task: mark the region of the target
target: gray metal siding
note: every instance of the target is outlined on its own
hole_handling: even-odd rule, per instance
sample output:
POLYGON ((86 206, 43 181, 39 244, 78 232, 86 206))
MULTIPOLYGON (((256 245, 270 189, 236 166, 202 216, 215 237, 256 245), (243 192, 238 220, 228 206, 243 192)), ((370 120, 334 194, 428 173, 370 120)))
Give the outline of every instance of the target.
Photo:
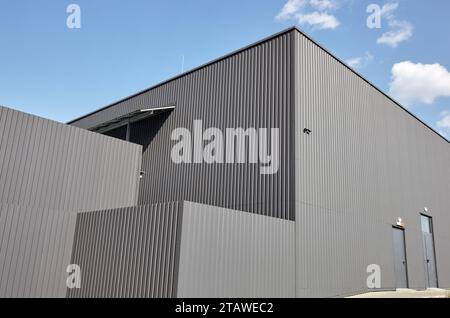
MULTIPOLYGON (((299 32, 293 31, 271 39, 76 121, 73 125, 88 128, 137 109, 177 104, 175 111, 133 124, 132 140, 143 145, 143 169, 146 173, 140 183, 139 203, 190 200, 181 206, 165 204, 79 214, 72 261, 81 265, 82 289, 69 291, 68 296, 255 297, 342 296, 366 291, 367 265, 381 265, 382 289, 395 289, 394 254, 391 228, 400 216, 406 225, 405 237, 410 288, 425 288, 425 272, 420 214, 427 206, 434 222, 437 268, 440 287, 450 287, 450 196, 450 146, 446 141, 299 32), (281 169, 275 177, 259 175, 259 165, 174 165, 170 160, 171 132, 178 127, 191 128, 194 119, 203 119, 204 128, 277 127, 281 129, 281 169), (311 135, 302 134, 305 127, 313 130, 311 135)), ((67 207, 77 207, 77 200, 88 201, 80 209, 86 210, 92 205, 118 205, 107 199, 120 183, 102 187, 95 182, 118 182, 132 170, 137 178, 139 159, 116 156, 115 144, 122 141, 107 138, 110 152, 101 149, 91 160, 82 159, 103 146, 102 135, 84 143, 81 135, 89 139, 94 134, 72 127, 78 149, 73 156, 52 158, 50 152, 54 148, 58 157, 70 143, 53 140, 47 144, 47 136, 65 136, 66 130, 34 118, 26 118, 17 127, 17 113, 0 108, 0 163, 0 196, 7 204, 1 205, 0 224, 2 244, 0 250, 2 277, 0 287, 3 295, 61 295, 60 264, 67 263, 67 247, 75 227, 73 217, 65 214, 67 207), (39 204, 48 208, 20 212, 17 203, 39 204), (31 274, 24 269, 31 260, 38 265, 31 274), (116 160, 102 171, 104 159, 116 160), (10 158, 30 158, 28 165, 10 158), (34 121, 38 122, 36 131, 26 130, 34 121), (91 189, 103 189, 108 193, 103 196, 91 189), (32 227, 32 219, 41 221, 38 227, 32 227), (69 229, 66 235, 59 233, 65 225, 69 229), (110 170, 117 171, 117 177, 108 176, 110 170), (55 247, 63 254, 51 254, 55 247), (32 274, 32 282, 22 279, 32 274)), ((122 198, 137 203, 135 179, 129 193, 122 198)), ((137 157, 141 148, 132 148, 137 157)))
POLYGON ((0 108, 0 203, 25 205, 66 210, 86 211, 134 205, 137 203, 138 184, 141 161, 141 146, 97 134, 81 129, 2 107, 0 108))
POLYGON ((294 218, 293 199, 290 192, 293 164, 290 156, 291 150, 291 98, 290 94, 291 68, 291 33, 287 33, 207 66, 74 122, 71 124, 84 128, 88 128, 138 109, 176 104, 175 110, 168 115, 162 115, 148 120, 148 125, 143 127, 138 124, 133 125, 138 131, 137 141, 152 137, 152 142, 144 147, 142 170, 147 172, 141 182, 139 204, 180 200, 186 200, 251 212, 292 220, 294 218), (193 132, 193 120, 202 120, 204 128, 216 127, 225 132, 225 128, 280 128, 280 169, 276 175, 260 175, 260 164, 175 164, 170 160, 171 149, 175 143, 171 139, 171 134, 174 129, 184 127, 193 132))
POLYGON ((291 221, 194 203, 184 202, 179 266, 178 297, 295 297, 295 255, 294 240, 295 223, 291 221))
POLYGON ((450 225, 450 148, 447 142, 306 37, 296 32, 296 107, 295 111, 296 171, 297 296, 334 296, 354 293, 366 290, 366 267, 372 263, 382 265, 382 288, 395 288, 391 227, 400 216, 406 224, 406 243, 410 288, 425 288, 422 239, 419 214, 427 206, 435 222, 436 254, 440 287, 450 287, 450 238, 448 232, 450 225), (301 131, 305 128, 312 129, 312 134, 308 136, 301 131))
POLYGON ((67 275, 65 271, 70 259, 73 235, 73 229, 75 225, 75 214, 69 211, 51 210, 44 208, 25 206, 0 204, 0 297, 54 297, 63 296, 65 291, 65 283, 67 275))
POLYGON ((177 264, 180 226, 182 214, 179 203, 175 202, 93 212, 82 213, 78 214, 71 262, 80 266, 81 270, 81 288, 68 289, 67 297, 175 297, 176 291, 177 275, 178 271, 177 264))
POLYGON ((140 146, 92 133, 84 130, 5 108, 0 107, 0 276, 0 297, 64 297, 66 292, 66 269, 70 262, 76 215, 78 211, 133 205, 137 203, 137 192, 141 153, 140 146))

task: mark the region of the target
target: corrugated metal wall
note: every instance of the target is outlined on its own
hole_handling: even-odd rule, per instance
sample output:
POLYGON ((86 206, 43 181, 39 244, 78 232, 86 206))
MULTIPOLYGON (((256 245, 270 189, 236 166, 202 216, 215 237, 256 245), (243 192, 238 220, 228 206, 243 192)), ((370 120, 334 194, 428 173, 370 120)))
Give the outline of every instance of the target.
POLYGON ((70 257, 72 248, 73 232, 75 225, 75 214, 71 211, 56 210, 31 206, 0 204, 0 297, 63 297, 66 289, 65 283, 67 276, 66 269, 70 261, 70 257))
POLYGON ((291 221, 194 203, 185 201, 183 211, 182 234, 181 238, 178 290, 177 297, 295 297, 295 254, 294 241, 295 223, 291 221))
POLYGON ((137 191, 140 167, 141 147, 136 145, 2 107, 0 107, 0 266, 0 297, 24 296, 29 297, 52 297, 65 296, 66 268, 70 261, 70 254, 75 225, 75 215, 79 211, 134 205, 137 201, 137 191))
POLYGON ((78 214, 71 262, 80 266, 81 272, 81 288, 68 289, 67 297, 175 297, 178 270, 177 266, 181 217, 180 204, 176 202, 84 213, 78 214))
POLYGON ((141 161, 141 147, 114 138, 110 138, 81 129, 41 118, 6 108, 0 106, 0 203, 16 204, 67 210, 85 211, 134 205, 137 201, 138 184, 141 161))
POLYGON ((441 287, 450 287, 450 238, 448 230, 450 226, 450 148, 447 142, 307 38, 296 31, 297 58, 295 62, 296 82, 296 176, 297 296, 335 296, 366 290, 366 266, 373 263, 382 265, 382 288, 394 288, 393 253, 391 227, 400 216, 406 224, 406 243, 410 284, 411 288, 425 288, 425 278, 419 213, 427 206, 435 224, 436 253, 441 287), (305 127, 313 130, 311 135, 302 134, 305 127))
MULTIPOLYGON (((366 291, 367 265, 378 264, 382 267, 382 288, 394 289, 393 253, 391 227, 400 216, 406 224, 406 241, 410 287, 425 288, 425 277, 419 213, 427 206, 434 222, 437 264, 440 286, 450 287, 449 226, 450 150, 447 142, 314 43, 296 31, 290 31, 140 94, 74 122, 77 127, 88 128, 138 109, 176 104, 176 109, 168 115, 161 115, 135 125, 132 134, 135 141, 144 144, 143 169, 146 173, 141 181, 139 203, 186 200, 286 219, 295 220, 295 252, 296 256, 295 275, 288 268, 284 272, 294 275, 296 296, 337 296, 366 291), (204 128, 277 127, 281 129, 281 161, 279 173, 274 176, 260 176, 259 165, 174 165, 169 156, 174 143, 169 138, 174 128, 182 127, 191 128, 195 119, 203 120, 204 128), (309 136, 303 133, 304 127, 313 130, 309 136), (293 153, 295 164, 291 163, 293 153)), ((242 212, 224 215, 214 213, 215 209, 195 207, 198 211, 183 228, 183 250, 201 256, 206 263, 197 264, 195 258, 183 253, 178 295, 254 295, 257 284, 247 265, 265 254, 238 254, 258 243, 251 240, 254 235, 261 240, 270 239, 266 253, 274 253, 272 244, 284 243, 283 247, 289 249, 289 239, 283 236, 275 238, 252 229, 242 212), (235 291, 236 276, 242 280, 243 290, 235 291), (241 264, 247 275, 232 272, 241 269, 235 264, 241 264), (247 243, 241 246, 233 239, 237 236, 247 243), (202 274, 210 280, 191 281, 202 274), (211 285, 214 277, 224 285, 211 285)), ((273 294, 291 295, 290 286, 283 275, 276 271, 271 285, 273 294), (282 284, 289 293, 283 294, 282 284)), ((284 220, 266 218, 273 227, 284 220)), ((261 266, 278 266, 261 260, 261 266)), ((274 272, 270 268, 255 272, 274 272)), ((267 285, 260 288, 268 294, 267 285)))
POLYGON ((290 86, 291 82, 291 33, 286 33, 195 71, 74 122, 73 125, 84 128, 88 128, 138 109, 176 104, 176 108, 169 116, 163 115, 146 120, 148 125, 134 124, 133 140, 137 141, 152 138, 152 142, 144 146, 143 169, 146 173, 141 182, 139 204, 180 200, 186 200, 289 219, 294 219, 293 200, 291 192, 293 161, 291 157, 291 132, 292 126, 290 86), (193 120, 202 120, 204 129, 211 127, 218 127, 225 133, 225 128, 280 128, 280 169, 276 175, 260 175, 260 164, 174 164, 171 159, 171 148, 177 143, 171 140, 171 133, 175 128, 186 127, 193 133, 193 120))

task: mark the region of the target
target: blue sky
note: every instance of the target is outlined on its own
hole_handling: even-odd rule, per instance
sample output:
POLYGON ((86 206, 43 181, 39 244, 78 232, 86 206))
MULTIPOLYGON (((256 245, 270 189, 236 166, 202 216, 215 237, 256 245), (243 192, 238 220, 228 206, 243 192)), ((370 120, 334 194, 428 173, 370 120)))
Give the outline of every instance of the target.
POLYGON ((450 44, 448 36, 450 29, 450 0, 419 1, 407 0, 378 1, 374 0, 255 0, 233 1, 194 0, 164 1, 78 0, 66 1, 0 0, 0 104, 44 117, 64 122, 99 108, 180 73, 184 55, 184 71, 296 24, 338 57, 352 65, 357 71, 384 91, 406 105, 410 111, 449 138, 450 134, 450 44), (65 11, 71 2, 81 7, 81 29, 69 29, 65 23, 69 14, 65 11), (376 3, 381 10, 381 28, 368 28, 367 23, 367 6, 376 3))

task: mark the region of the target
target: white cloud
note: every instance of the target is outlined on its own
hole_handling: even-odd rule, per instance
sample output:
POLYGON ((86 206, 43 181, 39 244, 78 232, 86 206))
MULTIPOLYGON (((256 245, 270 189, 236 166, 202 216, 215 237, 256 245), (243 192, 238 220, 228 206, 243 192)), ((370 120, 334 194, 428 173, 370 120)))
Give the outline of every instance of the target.
POLYGON ((368 52, 363 56, 357 57, 346 60, 346 64, 355 69, 358 69, 363 67, 369 64, 374 58, 372 54, 368 52))
POLYGON ((336 17, 330 13, 331 10, 335 10, 338 6, 338 0, 288 0, 276 17, 277 20, 285 20, 294 19, 299 24, 306 24, 318 29, 335 29, 341 24, 336 17))
POLYGON ((288 1, 283 7, 276 17, 276 19, 283 20, 289 19, 294 17, 306 3, 306 0, 288 0, 288 1))
POLYGON ((336 1, 330 0, 310 0, 310 2, 311 6, 319 10, 335 9, 337 6, 337 5, 336 1))
POLYGON ((409 61, 406 61, 395 64, 392 68, 392 80, 390 84, 390 93, 397 99, 408 106, 415 102, 431 104, 439 97, 450 97, 450 73, 446 68, 439 64, 424 64, 418 63, 416 64, 409 61))
POLYGON ((362 57, 357 57, 355 58, 349 59, 345 61, 347 65, 348 65, 353 68, 360 68, 362 64, 362 57))
POLYGON ((411 23, 404 21, 393 21, 388 24, 394 29, 387 32, 383 33, 381 37, 377 39, 377 44, 385 44, 394 48, 398 46, 402 42, 407 40, 412 37, 413 33, 413 27, 411 23))
POLYGON ((382 6, 381 11, 381 16, 387 18, 393 18, 393 12, 398 9, 399 5, 399 3, 395 3, 391 2, 392 3, 387 3, 382 6))
POLYGON ((438 130, 439 134, 440 134, 445 138, 450 140, 449 138, 450 134, 450 111, 445 111, 440 114, 441 115, 441 119, 436 123, 436 126, 441 130, 438 130))
POLYGON ((384 44, 395 48, 402 42, 406 41, 413 36, 413 32, 414 28, 410 22, 406 21, 400 21, 396 19, 394 13, 399 7, 399 2, 392 2, 384 5, 381 9, 381 16, 385 18, 388 22, 390 30, 382 34, 377 40, 377 44, 384 44))
POLYGON ((299 24, 308 24, 315 27, 319 29, 333 29, 337 28, 340 24, 336 17, 327 13, 321 12, 316 12, 318 11, 306 14, 300 14, 297 16, 299 24))
POLYGON ((442 118, 441 120, 437 122, 437 127, 441 128, 450 129, 450 112, 446 111, 445 111, 441 113, 442 118))

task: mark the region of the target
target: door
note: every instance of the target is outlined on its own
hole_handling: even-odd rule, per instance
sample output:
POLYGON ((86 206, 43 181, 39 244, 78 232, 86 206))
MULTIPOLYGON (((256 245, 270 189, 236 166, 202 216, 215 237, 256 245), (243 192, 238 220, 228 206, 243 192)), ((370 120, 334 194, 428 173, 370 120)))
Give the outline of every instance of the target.
POLYGON ((437 272, 436 265, 435 250, 433 234, 432 222, 432 218, 425 215, 421 215, 421 221, 423 237, 424 258, 425 268, 426 284, 427 288, 437 288, 438 286, 437 272))
POLYGON ((394 261, 396 285, 396 288, 408 288, 407 263, 406 257, 405 240, 404 230, 400 228, 393 227, 393 233, 394 255, 394 261))

